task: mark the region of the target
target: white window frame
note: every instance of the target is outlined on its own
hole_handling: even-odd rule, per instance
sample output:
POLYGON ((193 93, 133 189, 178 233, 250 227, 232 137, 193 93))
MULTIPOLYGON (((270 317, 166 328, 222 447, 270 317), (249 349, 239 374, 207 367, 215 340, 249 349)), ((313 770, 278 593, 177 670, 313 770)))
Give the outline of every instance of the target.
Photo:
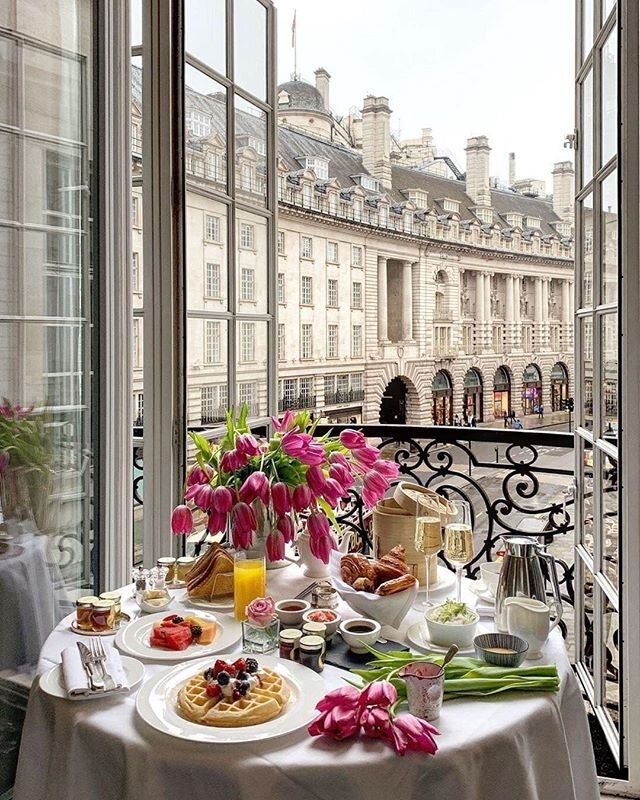
POLYGON ((352 266, 358 267, 362 267, 364 262, 363 247, 360 245, 352 245, 351 250, 351 262, 352 266))
POLYGON ((357 325, 352 325, 351 336, 351 354, 352 358, 363 358, 363 326, 359 324, 357 325))
POLYGON ((327 281, 327 307, 337 308, 339 305, 339 283, 338 279, 330 278, 327 281))
POLYGON ((332 323, 327 325, 327 359, 339 359, 339 325, 332 323))
POLYGON ((222 295, 221 266, 219 263, 206 261, 205 264, 205 286, 204 295, 205 299, 220 299, 222 295))
POLYGON ((304 235, 301 235, 300 242, 300 256, 302 259, 311 260, 313 259, 313 237, 304 235))
POLYGON ((222 325, 221 320, 204 320, 203 350, 203 363, 207 365, 217 364, 221 363, 222 346, 221 345, 222 333, 221 335, 222 325))
POLYGON ((301 323, 300 346, 300 360, 309 360, 313 359, 313 323, 301 323))
POLYGON ((301 305, 309 306, 313 306, 313 280, 312 276, 306 275, 301 275, 300 290, 300 301, 301 305))
POLYGON ((239 248, 243 250, 255 250, 255 227, 253 224, 241 221, 239 224, 239 235, 238 239, 239 243, 239 248))
POLYGON ((221 219, 219 216, 205 213, 204 224, 204 237, 205 241, 219 243, 221 240, 221 219))
POLYGON ((255 302, 255 269, 248 267, 241 267, 240 282, 240 300, 243 302, 255 302))

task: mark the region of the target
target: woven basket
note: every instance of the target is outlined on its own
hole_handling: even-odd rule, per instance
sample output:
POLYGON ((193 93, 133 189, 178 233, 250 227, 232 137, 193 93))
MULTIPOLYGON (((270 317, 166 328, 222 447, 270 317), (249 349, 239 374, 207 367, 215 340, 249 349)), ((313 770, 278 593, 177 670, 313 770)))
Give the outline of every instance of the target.
POLYGON ((430 511, 441 519, 442 528, 449 523, 454 522, 458 514, 458 510, 454 503, 430 488, 411 482, 401 482, 396 486, 393 498, 396 504, 412 516, 416 514, 417 497, 419 494, 422 500, 421 506, 425 503, 430 511))
MULTIPOLYGON (((412 573, 423 586, 425 582, 425 562, 424 555, 416 550, 414 545, 415 527, 415 516, 409 513, 396 503, 394 499, 390 498, 379 502, 373 509, 373 531, 374 553, 377 558, 383 556, 395 546, 399 544, 405 548, 407 561, 412 573)), ((436 559, 432 559, 430 570, 430 586, 435 587, 437 580, 437 568, 436 559)))

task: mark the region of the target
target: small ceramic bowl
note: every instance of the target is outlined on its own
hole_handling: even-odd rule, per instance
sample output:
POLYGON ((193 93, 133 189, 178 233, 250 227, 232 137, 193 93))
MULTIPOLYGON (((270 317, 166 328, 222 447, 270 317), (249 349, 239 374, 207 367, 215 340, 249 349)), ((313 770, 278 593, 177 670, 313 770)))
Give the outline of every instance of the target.
POLYGON ((492 665, 507 667, 518 667, 524 659, 529 648, 528 643, 523 639, 514 635, 495 632, 477 635, 473 642, 477 657, 492 665))
MULTIPOLYGON (((172 597, 166 590, 162 594, 162 596, 153 596, 150 598, 145 598, 145 592, 140 596, 138 600, 139 605, 142 611, 146 613, 158 613, 167 609, 172 604, 172 597)), ((152 594, 156 592, 160 593, 161 590, 151 590, 152 594)))
POLYGON ((480 569, 481 579, 489 594, 495 597, 497 591, 499 579, 501 572, 502 564, 499 562, 488 562, 486 563, 480 563, 480 569))
POLYGON ((363 654, 368 652, 366 646, 373 646, 378 639, 381 629, 381 625, 374 620, 365 618, 357 618, 344 621, 339 625, 340 634, 347 645, 353 652, 363 654))
POLYGON ((455 643, 460 649, 471 647, 475 635, 479 619, 479 614, 470 610, 474 617, 473 622, 462 624, 443 623, 432 620, 429 615, 439 607, 426 612, 425 617, 429 638, 432 644, 444 647, 449 647, 455 643))
POLYGON ((294 627, 302 625, 304 613, 312 609, 310 603, 304 600, 296 599, 285 599, 276 603, 275 607, 277 616, 281 623, 281 627, 286 628, 294 627))
POLYGON ((303 617, 303 622, 319 622, 326 625, 326 640, 331 639, 338 629, 340 621, 340 615, 335 611, 328 609, 312 609, 304 612, 303 617))

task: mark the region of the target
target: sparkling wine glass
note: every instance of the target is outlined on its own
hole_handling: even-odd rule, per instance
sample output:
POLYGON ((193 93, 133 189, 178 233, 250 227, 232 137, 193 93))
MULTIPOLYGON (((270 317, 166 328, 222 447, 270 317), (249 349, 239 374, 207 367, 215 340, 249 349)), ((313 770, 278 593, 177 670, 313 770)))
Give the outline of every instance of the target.
POLYGON ((422 607, 426 609, 431 606, 430 595, 431 572, 433 560, 442 548, 442 530, 440 516, 435 513, 429 498, 418 495, 416 499, 416 516, 414 542, 415 549, 424 555, 425 565, 425 599, 422 607))
POLYGON ((456 505, 458 512, 456 521, 446 525, 444 535, 444 554, 448 561, 456 566, 456 601, 461 602, 461 586, 462 570, 465 565, 471 561, 474 555, 474 547, 470 505, 465 501, 457 500, 456 505))

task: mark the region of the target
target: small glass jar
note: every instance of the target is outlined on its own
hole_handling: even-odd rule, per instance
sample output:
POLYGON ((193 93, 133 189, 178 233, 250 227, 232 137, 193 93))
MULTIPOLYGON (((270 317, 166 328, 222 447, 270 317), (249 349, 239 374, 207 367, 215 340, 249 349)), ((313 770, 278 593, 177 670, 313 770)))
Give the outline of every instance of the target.
POLYGON ((139 567, 133 568, 131 574, 132 581, 135 585, 135 593, 144 592, 147 588, 147 582, 149 575, 149 571, 140 566, 139 567))
POLYGON ((257 653, 266 653, 271 652, 277 649, 279 645, 280 620, 275 618, 265 626, 259 626, 247 619, 242 621, 242 643, 244 652, 257 653))
POLYGON ((158 569, 164 568, 167 569, 166 578, 166 583, 172 583, 174 580, 176 569, 176 565, 177 559, 173 557, 159 557, 157 561, 156 565, 158 569))
POLYGON ((298 654, 299 642, 302 637, 301 631, 294 629, 285 629, 280 632, 279 641, 279 657, 287 660, 298 661, 298 654))
POLYGON ((115 618, 114 611, 114 603, 110 600, 99 600, 93 603, 92 616, 91 614, 92 629, 97 632, 107 630, 114 627, 115 618))
POLYGON ((195 557, 187 556, 177 558, 176 567, 176 580, 183 583, 186 582, 188 574, 194 565, 196 561, 195 557))
POLYGON ((334 587, 327 583, 322 583, 313 589, 311 597, 311 603, 313 607, 325 609, 335 609, 339 604, 339 596, 337 591, 334 587))
POLYGON ((104 600, 109 600, 113 601, 114 605, 114 616, 117 620, 121 612, 121 591, 110 591, 108 592, 104 592, 100 594, 99 599, 104 600))
POLYGON ((310 636, 304 636, 299 640, 298 655, 298 660, 300 664, 309 668, 319 673, 324 670, 325 641, 322 637, 309 635, 310 636))
POLYGON ((92 620, 93 604, 100 599, 94 596, 93 596, 87 596, 76 599, 76 625, 80 630, 91 631, 92 629, 92 620))
POLYGON ((302 625, 302 632, 303 636, 314 636, 319 637, 325 640, 326 636, 327 628, 325 623, 308 621, 302 625))

